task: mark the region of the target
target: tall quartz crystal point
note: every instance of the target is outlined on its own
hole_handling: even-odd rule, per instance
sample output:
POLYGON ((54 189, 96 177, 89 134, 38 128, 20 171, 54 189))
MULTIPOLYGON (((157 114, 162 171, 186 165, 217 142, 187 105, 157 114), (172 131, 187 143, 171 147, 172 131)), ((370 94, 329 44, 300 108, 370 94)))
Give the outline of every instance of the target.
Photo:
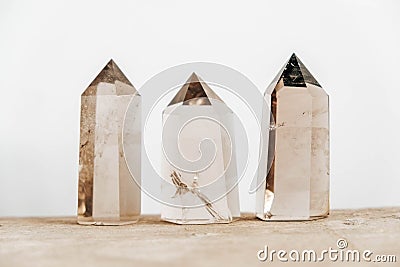
POLYGON ((269 125, 263 128, 269 132, 269 140, 264 140, 265 145, 262 149, 266 150, 271 164, 270 169, 266 168, 264 173, 259 173, 260 184, 256 196, 256 211, 257 217, 263 220, 309 220, 324 217, 329 214, 329 131, 329 104, 328 95, 295 54, 293 54, 289 60, 266 90, 265 95, 265 100, 271 108, 271 113, 265 116, 263 122, 269 125))
POLYGON ((133 223, 137 221, 140 214, 141 200, 140 188, 135 181, 140 181, 141 167, 140 157, 141 121, 141 97, 132 85, 114 62, 110 60, 104 68, 90 85, 81 95, 81 115, 79 161, 78 217, 78 224, 107 225, 119 225, 133 223), (127 107, 131 101, 135 107, 134 112, 127 113, 127 107), (133 178, 128 168, 127 161, 133 161, 128 166, 136 166, 132 173, 135 177, 133 178), (129 158, 125 157, 125 153, 129 153, 129 158), (124 119, 126 115, 125 125, 124 119))
POLYGON ((162 173, 163 178, 161 187, 162 207, 161 216, 162 220, 180 224, 194 224, 227 223, 240 216, 239 199, 237 184, 237 170, 233 132, 233 113, 211 88, 194 73, 193 73, 163 112, 163 148, 162 173))

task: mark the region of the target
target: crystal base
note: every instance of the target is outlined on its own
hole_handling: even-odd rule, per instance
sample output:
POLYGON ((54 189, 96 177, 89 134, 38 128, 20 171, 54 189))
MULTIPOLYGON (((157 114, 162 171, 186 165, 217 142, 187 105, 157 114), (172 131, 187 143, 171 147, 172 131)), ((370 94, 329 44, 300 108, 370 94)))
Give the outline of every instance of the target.
POLYGON ((161 218, 161 220, 172 223, 176 224, 187 225, 207 224, 227 224, 232 222, 234 220, 230 219, 223 220, 207 219, 190 219, 190 220, 171 218, 161 218))
POLYGON ((324 215, 315 216, 305 217, 297 217, 281 216, 277 216, 277 215, 269 217, 268 215, 257 214, 256 217, 261 220, 266 221, 307 221, 317 220, 322 219, 328 217, 328 214, 324 215))
POLYGON ((78 218, 77 223, 81 225, 85 225, 106 226, 116 226, 127 225, 136 223, 139 219, 139 216, 129 216, 114 218, 98 218, 88 217, 78 216, 78 218))

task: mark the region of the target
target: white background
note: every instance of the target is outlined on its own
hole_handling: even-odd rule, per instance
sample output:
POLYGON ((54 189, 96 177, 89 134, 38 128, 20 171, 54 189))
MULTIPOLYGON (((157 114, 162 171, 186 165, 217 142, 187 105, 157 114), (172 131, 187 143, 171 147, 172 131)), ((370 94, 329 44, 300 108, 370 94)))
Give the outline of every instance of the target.
MULTIPOLYGON (((170 66, 193 61, 208 61, 227 65, 245 74, 263 91, 292 52, 296 52, 329 94, 331 103, 331 208, 356 208, 400 205, 400 137, 400 80, 400 2, 386 0, 274 1, 46 1, 2 1, 0 6, 0 216, 76 215, 79 132, 80 95, 108 60, 113 57, 137 89, 154 75, 170 66)), ((159 213, 158 204, 144 196, 142 205, 144 213, 159 213)), ((253 211, 254 199, 241 190, 242 211, 253 211)))

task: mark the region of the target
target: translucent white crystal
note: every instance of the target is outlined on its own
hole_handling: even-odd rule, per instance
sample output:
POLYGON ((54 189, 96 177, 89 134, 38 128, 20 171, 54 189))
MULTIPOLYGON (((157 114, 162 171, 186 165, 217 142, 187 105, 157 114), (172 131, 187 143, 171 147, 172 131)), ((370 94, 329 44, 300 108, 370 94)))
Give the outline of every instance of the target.
POLYGON ((79 187, 78 200, 78 223, 83 224, 110 225, 116 225, 136 222, 140 213, 140 189, 134 180, 128 168, 124 152, 130 153, 130 162, 129 166, 137 166, 134 171, 135 178, 140 180, 140 115, 141 104, 140 96, 112 60, 107 65, 81 96, 81 129, 79 187), (127 107, 132 100, 136 108, 126 115, 127 107), (128 117, 123 125, 125 116, 128 117))
POLYGON ((237 170, 234 143, 232 136, 233 130, 231 123, 232 112, 206 84, 193 74, 163 112, 163 140, 164 152, 173 151, 177 153, 164 153, 162 170, 163 178, 161 189, 163 202, 161 214, 161 219, 172 222, 182 224, 227 223, 240 216, 237 182, 237 170), (206 138, 210 142, 204 142, 206 138))

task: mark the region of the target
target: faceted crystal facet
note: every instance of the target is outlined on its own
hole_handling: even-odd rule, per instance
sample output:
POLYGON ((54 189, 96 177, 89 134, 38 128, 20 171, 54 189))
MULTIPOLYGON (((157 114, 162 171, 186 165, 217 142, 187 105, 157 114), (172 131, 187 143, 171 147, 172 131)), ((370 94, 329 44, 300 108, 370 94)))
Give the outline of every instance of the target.
POLYGON ((329 212, 329 104, 328 95, 295 54, 294 53, 266 90, 265 95, 265 102, 271 106, 271 116, 265 116, 262 122, 270 125, 263 129, 269 129, 269 140, 264 140, 264 144, 269 144, 261 149, 268 150, 268 156, 272 162, 271 168, 265 173, 260 173, 261 185, 257 191, 256 209, 257 217, 264 220, 309 220, 327 216, 329 212))
POLYGON ((134 155, 128 159, 135 161, 128 165, 137 167, 132 171, 136 181, 140 180, 140 123, 141 99, 139 94, 114 62, 111 60, 82 94, 81 99, 81 122, 80 133, 79 166, 78 213, 78 224, 118 225, 136 222, 140 214, 140 188, 135 182, 129 170, 124 153, 124 148, 134 155), (131 100, 137 114, 126 114, 127 108, 131 100), (127 118, 124 124, 125 115, 127 118))
POLYGON ((210 99, 222 101, 214 91, 199 77, 194 73, 192 74, 184 85, 171 101, 168 106, 174 105, 179 103, 183 105, 211 105, 210 99))
POLYGON ((240 216, 238 189, 236 185, 237 175, 235 152, 232 135, 232 119, 233 113, 208 85, 193 73, 185 84, 176 95, 163 113, 163 141, 164 151, 173 151, 174 159, 169 158, 164 154, 162 162, 162 170, 163 178, 161 192, 164 204, 162 205, 161 218, 166 221, 181 224, 229 223, 235 218, 240 216), (203 161, 210 160, 211 164, 204 168, 193 171, 190 164, 203 161), (206 138, 211 139, 214 145, 208 146, 202 142, 206 138), (180 153, 181 157, 174 157, 180 153))

